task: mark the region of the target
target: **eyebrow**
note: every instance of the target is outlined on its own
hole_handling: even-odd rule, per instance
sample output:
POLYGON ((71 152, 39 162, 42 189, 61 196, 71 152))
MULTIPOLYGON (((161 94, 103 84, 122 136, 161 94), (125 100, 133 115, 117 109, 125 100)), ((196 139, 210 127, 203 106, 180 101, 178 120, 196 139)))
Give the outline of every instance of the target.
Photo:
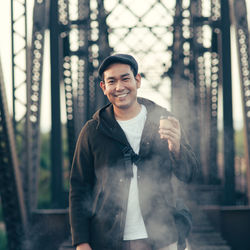
MULTIPOLYGON (((120 77, 130 76, 130 74, 129 73, 125 73, 125 74, 120 75, 120 77)), ((111 76, 107 78, 107 80, 114 79, 116 78, 112 76, 111 76)))
POLYGON ((121 75, 121 77, 130 76, 130 74, 128 73, 124 73, 126 74, 121 75))

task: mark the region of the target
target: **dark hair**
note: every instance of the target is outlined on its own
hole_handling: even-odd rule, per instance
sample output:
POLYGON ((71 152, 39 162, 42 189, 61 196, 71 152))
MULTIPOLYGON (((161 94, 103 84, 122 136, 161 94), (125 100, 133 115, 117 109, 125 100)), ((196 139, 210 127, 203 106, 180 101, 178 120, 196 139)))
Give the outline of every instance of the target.
POLYGON ((101 64, 98 70, 99 76, 101 79, 102 81, 103 79, 103 74, 106 69, 111 65, 115 63, 120 63, 130 65, 132 71, 135 77, 137 75, 138 71, 138 64, 134 57, 130 55, 126 54, 114 54, 104 59, 104 60, 101 64))
MULTIPOLYGON (((131 65, 129 65, 131 69, 131 70, 133 73, 134 77, 136 77, 137 73, 134 68, 131 67, 131 65)), ((106 69, 108 69, 107 67, 102 74, 101 77, 101 79, 104 83, 104 73, 106 69)), ((112 64, 116 64, 114 63, 109 65, 109 66, 114 65, 112 64)))

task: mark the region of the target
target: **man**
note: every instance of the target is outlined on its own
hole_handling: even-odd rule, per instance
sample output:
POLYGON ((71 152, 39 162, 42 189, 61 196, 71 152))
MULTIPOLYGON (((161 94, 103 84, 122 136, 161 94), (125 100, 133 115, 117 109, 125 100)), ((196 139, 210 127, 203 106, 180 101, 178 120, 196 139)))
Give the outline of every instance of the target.
POLYGON ((186 142, 181 131, 179 121, 170 114, 167 110, 144 98, 137 98, 137 91, 141 84, 141 77, 138 73, 138 65, 133 56, 125 54, 116 54, 105 58, 99 69, 99 75, 101 79, 100 86, 111 103, 96 112, 91 120, 86 123, 79 135, 72 166, 70 182, 70 219, 73 243, 77 250, 172 250, 177 249, 178 233, 175 217, 176 213, 175 199, 171 185, 171 178, 173 174, 182 181, 190 182, 197 168, 195 156, 186 142), (167 117, 159 126, 162 115, 167 117))

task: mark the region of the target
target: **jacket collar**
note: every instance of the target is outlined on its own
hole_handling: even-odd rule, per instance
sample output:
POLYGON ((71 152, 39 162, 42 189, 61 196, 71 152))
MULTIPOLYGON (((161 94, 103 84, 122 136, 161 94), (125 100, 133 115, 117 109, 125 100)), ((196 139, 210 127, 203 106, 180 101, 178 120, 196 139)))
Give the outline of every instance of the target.
POLYGON ((115 118, 113 107, 113 106, 110 102, 109 104, 105 106, 94 114, 93 119, 97 120, 97 124, 96 129, 98 130, 107 136, 117 140, 118 141, 122 144, 129 145, 125 134, 118 123, 115 118))
MULTIPOLYGON (((112 138, 117 140, 121 143, 127 145, 129 145, 126 136, 118 123, 115 118, 113 107, 113 106, 110 102, 109 104, 105 106, 99 110, 94 114, 93 119, 97 121, 97 124, 96 129, 99 130, 106 135, 112 138)), ((158 109, 160 107, 153 102, 149 100, 144 98, 138 97, 138 102, 146 107, 147 111, 147 119, 144 127, 141 144, 148 144, 148 142, 153 137, 152 133, 148 133, 151 129, 153 127, 158 126, 159 122, 159 118, 162 113, 164 109, 162 108, 158 109)))

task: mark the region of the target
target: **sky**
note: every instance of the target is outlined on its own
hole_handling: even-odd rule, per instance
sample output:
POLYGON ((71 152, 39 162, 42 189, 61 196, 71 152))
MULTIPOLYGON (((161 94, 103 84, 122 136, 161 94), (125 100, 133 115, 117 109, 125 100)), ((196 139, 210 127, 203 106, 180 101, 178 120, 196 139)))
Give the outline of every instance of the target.
MULTIPOLYGON (((1 32, 0 47, 0 57, 1 59, 6 87, 7 97, 9 105, 9 109, 11 110, 12 89, 11 74, 11 36, 10 32, 11 28, 10 23, 10 1, 0 0, 0 28, 1 32)), ((236 52, 235 43, 233 41, 232 43, 232 60, 233 94, 233 102, 234 124, 235 128, 238 129, 242 128, 242 108, 239 79, 239 76, 237 64, 237 56, 236 52)), ((50 90, 49 86, 50 78, 49 73, 50 71, 48 62, 44 66, 44 70, 45 74, 43 75, 44 81, 43 80, 42 101, 41 126, 43 130, 49 130, 50 126, 50 119, 47 118, 50 117, 50 109, 48 108, 50 105, 50 99, 48 98, 50 95, 50 90)), ((139 95, 147 97, 168 108, 170 106, 167 100, 161 95, 148 87, 143 88, 143 81, 142 83, 142 87, 139 93, 139 95)), ((33 0, 27 0, 28 8, 32 8, 33 0)), ((49 61, 49 55, 46 51, 45 56, 45 61, 49 61)), ((62 120, 65 121, 66 119, 65 112, 62 112, 62 120)), ((47 42, 45 46, 49 47, 49 43, 48 34, 46 34, 47 42)), ((234 30, 232 30, 232 42, 234 39, 234 30)), ((28 22, 29 30, 31 26, 31 22, 28 22)), ((250 4, 248 0, 248 9, 250 9, 250 4)), ((64 100, 62 97, 62 103, 64 100)))

